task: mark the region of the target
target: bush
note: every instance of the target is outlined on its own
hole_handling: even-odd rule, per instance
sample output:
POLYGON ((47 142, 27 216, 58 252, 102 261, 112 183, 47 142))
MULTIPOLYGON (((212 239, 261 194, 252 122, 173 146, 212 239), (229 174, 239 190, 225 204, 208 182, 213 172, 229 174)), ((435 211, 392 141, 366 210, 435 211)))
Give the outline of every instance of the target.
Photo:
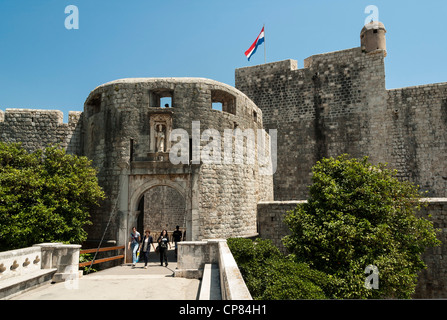
POLYGON ((0 250, 8 250, 30 246, 37 243, 50 242, 80 243, 88 237, 83 226, 91 224, 89 211, 92 206, 98 205, 99 201, 104 198, 104 193, 99 186, 96 175, 96 170, 91 167, 91 163, 87 158, 66 154, 64 150, 57 147, 50 147, 30 153, 23 149, 20 144, 11 144, 0 142, 0 250))
POLYGON ((350 159, 346 154, 337 158, 323 159, 314 166, 310 196, 307 202, 299 205, 285 217, 285 222, 290 227, 291 235, 285 237, 283 242, 287 249, 297 257, 298 261, 307 263, 313 268, 332 276, 339 282, 331 294, 336 298, 410 298, 416 285, 417 273, 426 266, 420 257, 426 247, 439 245, 432 223, 425 219, 416 217, 415 212, 421 208, 421 194, 415 186, 408 182, 399 181, 395 176, 397 172, 386 169, 386 164, 373 165, 365 159, 350 159), (376 291, 365 287, 365 268, 369 265, 375 265, 379 271, 379 287, 376 291))
POLYGON ((254 299, 269 300, 304 299, 326 299, 324 289, 330 285, 330 279, 322 272, 311 270, 307 264, 303 263, 297 263, 283 255, 269 240, 257 239, 253 241, 249 239, 237 238, 229 238, 227 242, 250 292, 254 299))

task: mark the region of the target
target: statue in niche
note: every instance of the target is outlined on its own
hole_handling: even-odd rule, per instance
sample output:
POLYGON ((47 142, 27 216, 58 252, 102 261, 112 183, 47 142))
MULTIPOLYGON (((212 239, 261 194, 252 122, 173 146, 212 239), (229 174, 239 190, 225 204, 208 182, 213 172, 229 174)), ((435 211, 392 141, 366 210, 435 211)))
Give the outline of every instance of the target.
POLYGON ((162 124, 158 124, 157 126, 156 137, 156 152, 160 152, 163 153, 164 151, 165 140, 165 136, 164 129, 162 124))

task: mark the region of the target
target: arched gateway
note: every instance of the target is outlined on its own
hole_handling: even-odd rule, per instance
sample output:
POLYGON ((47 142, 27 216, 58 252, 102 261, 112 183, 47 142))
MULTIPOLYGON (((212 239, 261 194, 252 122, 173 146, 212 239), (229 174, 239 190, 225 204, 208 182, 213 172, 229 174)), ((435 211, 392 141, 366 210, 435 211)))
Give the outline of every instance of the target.
POLYGON ((83 153, 99 168, 98 180, 108 196, 99 210, 95 210, 93 218, 94 225, 88 230, 90 239, 101 239, 103 228, 112 213, 117 213, 106 238, 116 239, 118 245, 126 245, 132 226, 139 226, 141 231, 146 228, 152 229, 154 234, 162 229, 173 230, 177 224, 186 230, 186 240, 195 240, 255 235, 257 231, 256 224, 257 202, 273 200, 272 176, 261 173, 266 164, 258 160, 258 139, 263 141, 268 136, 262 129, 262 111, 246 96, 235 88, 212 80, 197 78, 140 78, 117 80, 100 86, 91 92, 84 106, 83 128, 95 128, 83 131, 83 153), (163 106, 162 99, 167 97, 171 100, 168 106, 163 106), (222 104, 222 111, 212 108, 217 103, 222 104), (257 138, 261 129, 261 139, 257 138), (245 135, 238 137, 239 131, 245 135), (247 141, 252 137, 257 141, 247 141))

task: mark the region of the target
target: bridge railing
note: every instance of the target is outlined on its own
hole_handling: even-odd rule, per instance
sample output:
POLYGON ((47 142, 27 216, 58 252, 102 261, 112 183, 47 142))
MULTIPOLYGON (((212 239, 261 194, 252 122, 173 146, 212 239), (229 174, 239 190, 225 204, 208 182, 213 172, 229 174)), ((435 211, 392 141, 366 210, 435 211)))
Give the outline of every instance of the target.
POLYGON ((224 300, 252 300, 252 297, 246 285, 235 260, 227 244, 226 240, 222 239, 211 239, 213 240, 192 241, 178 242, 178 260, 177 267, 174 273, 175 277, 196 278, 202 278, 207 264, 213 264, 217 266, 219 270, 221 297, 224 300))
POLYGON ((123 250, 123 253, 115 256, 105 258, 97 259, 80 263, 79 264, 79 268, 89 266, 93 264, 98 264, 111 261, 116 260, 122 259, 124 263, 124 259, 125 257, 124 252, 125 246, 114 246, 112 247, 106 247, 98 249, 88 249, 80 250, 80 254, 86 254, 99 252, 103 252, 119 250, 123 250))
POLYGON ((48 282, 64 282, 68 280, 72 280, 78 278, 79 251, 82 245, 57 243, 40 243, 27 248, 23 248, 0 252, 0 299, 6 299, 28 289, 33 288, 48 282))

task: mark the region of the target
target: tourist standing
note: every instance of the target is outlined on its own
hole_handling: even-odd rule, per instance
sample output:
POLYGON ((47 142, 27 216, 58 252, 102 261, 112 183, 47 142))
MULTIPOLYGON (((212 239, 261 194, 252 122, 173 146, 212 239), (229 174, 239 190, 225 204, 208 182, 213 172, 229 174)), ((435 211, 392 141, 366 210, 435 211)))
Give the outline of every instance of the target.
POLYGON ((141 238, 140 235, 140 233, 135 229, 137 228, 133 227, 130 236, 128 247, 129 251, 131 248, 132 252, 132 267, 135 267, 137 259, 137 251, 139 247, 141 238))
POLYGON ((142 241, 140 247, 140 251, 143 256, 145 264, 144 268, 147 269, 148 260, 149 260, 150 245, 152 244, 152 246, 155 252, 155 247, 153 243, 153 238, 150 234, 150 230, 146 230, 142 241))
POLYGON ((172 241, 174 242, 175 248, 175 257, 177 257, 178 251, 178 242, 180 242, 182 237, 182 233, 179 229, 179 226, 177 225, 175 230, 172 235, 172 241))
POLYGON ((169 265, 168 264, 167 254, 168 246, 169 244, 169 248, 171 247, 166 229, 164 229, 161 233, 157 241, 159 245, 160 263, 161 267, 163 265, 163 261, 165 261, 165 266, 169 265))

